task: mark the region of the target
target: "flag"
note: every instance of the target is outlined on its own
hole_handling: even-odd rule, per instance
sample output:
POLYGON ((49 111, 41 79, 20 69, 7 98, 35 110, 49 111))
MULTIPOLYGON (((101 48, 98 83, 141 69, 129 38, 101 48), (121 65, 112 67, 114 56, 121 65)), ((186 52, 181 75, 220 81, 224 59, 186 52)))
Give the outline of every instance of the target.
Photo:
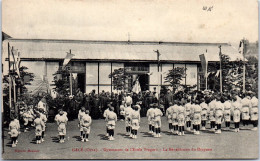
POLYGON ((202 68, 204 75, 204 77, 207 77, 207 70, 208 62, 206 58, 205 54, 200 54, 202 55, 199 55, 201 63, 202 68))
POLYGON ((147 73, 148 76, 149 74, 149 76, 153 74, 153 72, 149 73, 151 72, 147 73))
POLYGON ((13 65, 14 66, 13 69, 18 75, 19 78, 20 76, 20 69, 19 71, 20 65, 20 54, 16 48, 15 50, 12 46, 12 48, 10 48, 10 54, 11 52, 10 61, 10 67, 13 65))
POLYGON ((244 47, 244 43, 242 39, 239 44, 239 46, 238 50, 240 54, 243 54, 244 47))
POLYGON ((218 70, 215 76, 218 77, 220 73, 220 70, 218 70))
POLYGON ((72 58, 72 57, 76 55, 72 54, 71 55, 71 51, 68 53, 67 54, 64 60, 63 64, 63 68, 67 65, 72 58))
POLYGON ((72 74, 74 81, 77 77, 77 73, 72 73, 72 74))

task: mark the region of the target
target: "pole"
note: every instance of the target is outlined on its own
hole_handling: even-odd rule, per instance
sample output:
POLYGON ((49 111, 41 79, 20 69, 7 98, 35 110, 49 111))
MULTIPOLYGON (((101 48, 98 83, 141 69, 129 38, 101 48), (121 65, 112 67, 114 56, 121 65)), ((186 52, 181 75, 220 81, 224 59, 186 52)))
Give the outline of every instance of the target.
POLYGON ((70 70, 70 93, 72 97, 72 74, 70 70))
POLYGON ((158 49, 155 51, 153 51, 157 53, 157 58, 158 72, 158 105, 160 108, 160 91, 161 79, 160 64, 160 54, 158 49))
MULTIPOLYGON (((8 71, 9 77, 9 106, 10 110, 12 107, 12 88, 11 90, 12 86, 11 84, 12 84, 11 72, 10 69, 10 46, 8 42, 8 69, 9 73, 8 71)), ((11 112, 11 110, 9 111, 11 112)))
POLYGON ((245 78, 246 74, 245 76, 246 69, 245 62, 245 54, 244 56, 245 48, 245 41, 243 38, 242 42, 243 48, 242 55, 243 53, 243 93, 245 93, 245 78))
POLYGON ((220 63, 220 92, 222 96, 222 57, 221 59, 222 55, 221 50, 221 45, 219 46, 220 52, 219 51, 220 63))
POLYGON ((206 85, 206 89, 207 91, 208 84, 207 79, 208 77, 207 72, 208 64, 206 62, 206 70, 205 77, 206 85))

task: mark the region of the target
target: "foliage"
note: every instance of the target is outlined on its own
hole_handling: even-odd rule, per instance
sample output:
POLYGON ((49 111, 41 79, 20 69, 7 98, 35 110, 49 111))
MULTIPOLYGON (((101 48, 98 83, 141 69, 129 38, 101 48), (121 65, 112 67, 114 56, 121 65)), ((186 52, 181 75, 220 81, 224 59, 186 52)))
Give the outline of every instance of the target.
POLYGON ((185 76, 185 72, 186 68, 182 67, 176 67, 171 70, 169 70, 169 72, 165 78, 165 83, 171 83, 169 84, 173 87, 173 91, 174 90, 178 89, 179 86, 184 86, 184 84, 181 84, 182 77, 183 79, 185 76))
POLYGON ((127 80, 127 75, 125 73, 125 69, 123 68, 118 68, 120 69, 115 69, 110 75, 109 73, 109 78, 112 78, 112 83, 114 91, 115 90, 124 90, 125 84, 126 78, 127 80))
POLYGON ((66 69, 61 69, 57 71, 54 75, 54 84, 51 85, 54 86, 54 90, 59 94, 57 95, 66 96, 70 95, 70 74, 68 70, 66 69))
MULTIPOLYGON (((18 89, 18 88, 20 89, 20 93, 21 95, 26 94, 27 90, 26 85, 31 85, 31 83, 34 79, 34 77, 35 77, 33 73, 27 72, 28 67, 23 66, 19 68, 20 73, 20 77, 19 78, 17 72, 13 71, 15 70, 10 70, 10 72, 15 79, 16 88, 18 89)), ((9 87, 9 76, 8 75, 4 75, 3 78, 3 83, 4 83, 8 84, 8 85, 4 86, 3 91, 5 95, 9 95, 8 89, 9 87)))
MULTIPOLYGON (((242 92, 243 86, 243 61, 230 61, 230 57, 222 53, 221 57, 222 69, 222 86, 223 92, 227 92, 229 91, 236 90, 240 92, 242 92)), ((258 76, 258 60, 255 58, 250 58, 245 62, 246 70, 246 83, 245 81, 246 86, 246 90, 249 91, 251 90, 257 92, 258 86, 257 88, 258 76)), ((214 62, 216 63, 209 64, 208 72, 210 73, 208 77, 208 83, 210 87, 209 88, 216 91, 220 91, 220 77, 218 73, 217 75, 219 68, 220 70, 220 62, 214 62)))

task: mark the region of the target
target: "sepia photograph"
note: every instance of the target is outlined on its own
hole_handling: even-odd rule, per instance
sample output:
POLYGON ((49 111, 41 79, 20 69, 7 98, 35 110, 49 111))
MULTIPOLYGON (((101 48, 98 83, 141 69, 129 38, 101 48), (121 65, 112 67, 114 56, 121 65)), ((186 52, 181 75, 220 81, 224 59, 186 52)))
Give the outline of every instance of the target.
POLYGON ((2 159, 8 160, 41 159, 67 160, 106 159, 245 159, 259 159, 258 100, 258 0, 36 0, 2 0, 2 93, 1 97, 2 133, 2 159))

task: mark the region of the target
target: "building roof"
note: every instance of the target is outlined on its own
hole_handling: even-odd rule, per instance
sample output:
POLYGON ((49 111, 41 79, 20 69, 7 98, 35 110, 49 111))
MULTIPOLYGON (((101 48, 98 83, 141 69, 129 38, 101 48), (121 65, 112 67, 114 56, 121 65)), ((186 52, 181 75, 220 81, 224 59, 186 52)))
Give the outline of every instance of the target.
POLYGON ((159 59, 163 61, 192 62, 200 62, 199 55, 205 53, 206 49, 208 56, 208 61, 219 61, 219 45, 223 46, 222 47, 222 53, 230 56, 232 60, 241 59, 242 55, 238 53, 238 51, 226 43, 193 43, 171 42, 147 42, 135 41, 131 42, 123 41, 94 41, 72 40, 57 40, 35 39, 8 39, 3 42, 3 53, 7 55, 7 45, 9 41, 11 47, 12 46, 19 51, 22 59, 30 59, 61 60, 65 58, 67 51, 68 53, 70 49, 72 53, 76 55, 72 58, 75 60, 115 60, 130 61, 128 60, 137 61, 157 61, 157 55, 154 51, 158 49, 161 55, 159 59))

